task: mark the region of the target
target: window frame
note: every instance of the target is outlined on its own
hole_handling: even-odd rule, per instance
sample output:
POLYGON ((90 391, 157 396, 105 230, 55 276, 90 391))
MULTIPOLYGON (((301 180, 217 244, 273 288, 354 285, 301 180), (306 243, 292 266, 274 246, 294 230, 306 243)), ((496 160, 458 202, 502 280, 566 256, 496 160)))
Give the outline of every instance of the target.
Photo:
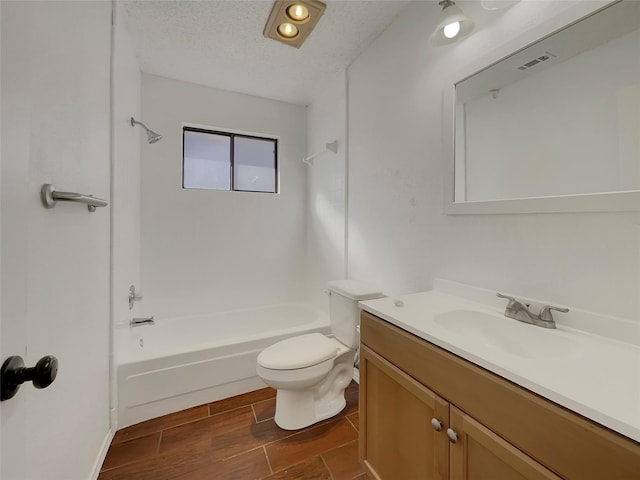
POLYGON ((225 192, 242 192, 251 193, 280 194, 279 181, 279 138, 270 136, 262 136, 255 134, 202 127, 183 124, 182 129, 182 151, 181 186, 183 190, 201 190, 225 192), (230 163, 230 189, 197 188, 185 187, 185 133, 186 131, 210 134, 229 137, 230 141, 229 157, 230 163), (235 137, 249 138, 266 141, 270 141, 274 143, 274 164, 273 168, 274 180, 274 191, 249 190, 235 189, 235 137))

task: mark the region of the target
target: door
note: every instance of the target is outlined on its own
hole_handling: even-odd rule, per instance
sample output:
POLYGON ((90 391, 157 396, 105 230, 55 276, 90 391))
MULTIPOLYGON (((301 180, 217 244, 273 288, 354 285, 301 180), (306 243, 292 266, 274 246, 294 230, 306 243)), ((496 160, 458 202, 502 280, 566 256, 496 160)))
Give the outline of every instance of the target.
POLYGON ((444 400, 362 344, 361 349, 360 374, 361 402, 360 409, 361 427, 360 458, 371 477, 383 480, 414 480, 418 479, 447 480, 449 459, 448 452, 449 444, 445 433, 449 419, 449 404, 444 400))
POLYGON ((84 205, 60 202, 54 209, 45 209, 39 197, 42 184, 52 183, 60 190, 91 194, 108 200, 110 185, 110 73, 111 2, 4 2, 0 2, 1 38, 1 159, 0 218, 1 222, 0 281, 1 294, 0 329, 2 361, 13 355, 23 356, 26 366, 32 366, 44 355, 54 355, 59 361, 58 379, 46 389, 36 390, 31 383, 22 385, 16 396, 0 403, 0 477, 4 480, 77 480, 91 478, 109 432, 109 247, 110 243, 109 208, 99 208, 91 214, 84 205))
POLYGON ((513 446, 481 424, 458 409, 452 406, 450 410, 451 428, 452 432, 448 432, 454 442, 451 446, 450 452, 451 464, 451 480, 562 480, 558 476, 513 446))

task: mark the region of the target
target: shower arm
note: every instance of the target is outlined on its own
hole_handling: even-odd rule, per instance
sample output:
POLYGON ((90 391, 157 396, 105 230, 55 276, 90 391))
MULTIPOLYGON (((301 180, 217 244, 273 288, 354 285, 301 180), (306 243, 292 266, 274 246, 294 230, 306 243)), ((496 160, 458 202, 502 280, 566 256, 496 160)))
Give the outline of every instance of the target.
POLYGON ((155 143, 163 138, 163 136, 155 132, 150 129, 144 124, 134 119, 134 117, 130 117, 131 126, 133 127, 137 124, 143 127, 145 130, 147 134, 148 143, 151 144, 155 143))
POLYGON ((131 126, 133 127, 137 124, 141 126, 148 132, 151 130, 144 124, 134 119, 134 117, 131 117, 130 122, 131 120, 131 126))

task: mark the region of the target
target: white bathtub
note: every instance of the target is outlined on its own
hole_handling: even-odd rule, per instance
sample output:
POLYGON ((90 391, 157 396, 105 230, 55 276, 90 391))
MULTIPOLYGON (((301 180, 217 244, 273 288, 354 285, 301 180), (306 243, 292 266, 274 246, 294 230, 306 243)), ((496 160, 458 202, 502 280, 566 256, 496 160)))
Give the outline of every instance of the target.
POLYGON ((328 315, 307 304, 291 303, 198 316, 156 320, 156 325, 132 328, 124 327, 116 329, 115 343, 116 347, 118 406, 118 429, 158 416, 264 387, 255 370, 257 356, 262 349, 284 338, 310 332, 330 333, 328 315))

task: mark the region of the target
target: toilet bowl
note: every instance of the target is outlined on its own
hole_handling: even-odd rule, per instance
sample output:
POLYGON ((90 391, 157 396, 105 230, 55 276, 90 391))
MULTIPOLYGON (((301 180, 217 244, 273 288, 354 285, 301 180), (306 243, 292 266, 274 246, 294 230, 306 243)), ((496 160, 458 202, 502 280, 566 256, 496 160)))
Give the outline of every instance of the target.
POLYGON ((319 333, 306 334, 280 341, 261 352, 258 357, 256 371, 259 377, 268 385, 277 389, 275 421, 277 425, 286 430, 296 430, 336 415, 346 406, 344 392, 352 379, 355 356, 359 343, 359 336, 356 329, 359 322, 358 301, 382 296, 379 292, 357 282, 344 280, 329 282, 330 308, 330 319, 333 336, 326 336, 319 333))

